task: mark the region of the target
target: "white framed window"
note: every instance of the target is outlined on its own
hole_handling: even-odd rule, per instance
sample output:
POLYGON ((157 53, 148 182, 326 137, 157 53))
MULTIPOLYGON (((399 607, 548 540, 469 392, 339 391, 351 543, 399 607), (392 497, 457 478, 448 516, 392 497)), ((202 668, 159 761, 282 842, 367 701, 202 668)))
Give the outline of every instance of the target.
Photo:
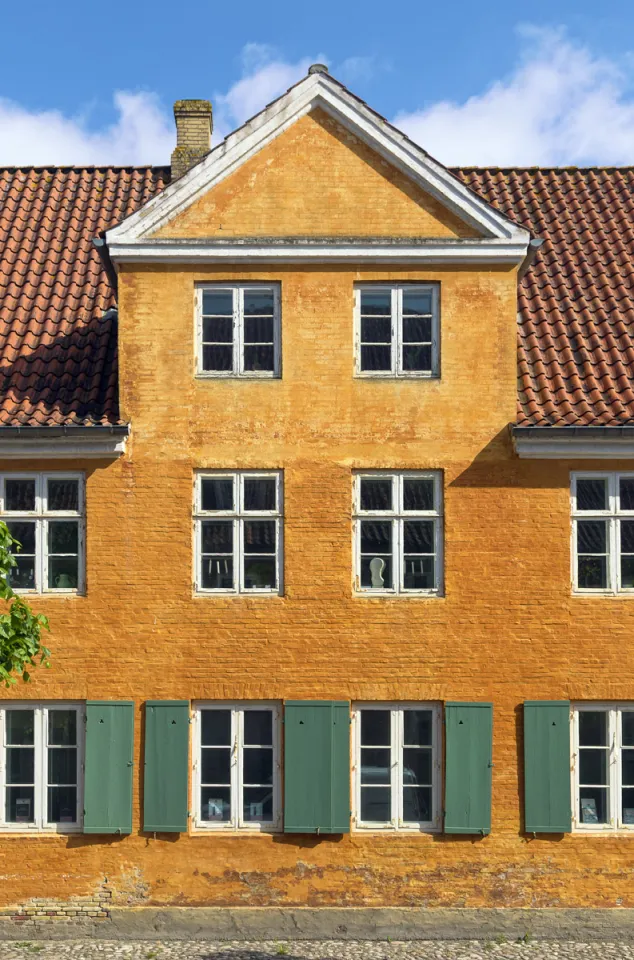
POLYGON ((355 589, 362 594, 406 594, 439 595, 442 590, 442 475, 440 471, 422 472, 373 471, 356 473, 354 477, 355 589))
POLYGON ((7 525, 12 535, 23 547, 14 555, 18 565, 11 571, 9 581, 15 592, 60 593, 83 592, 85 567, 84 550, 84 474, 56 472, 52 473, 7 473, 0 475, 0 517, 7 525))
POLYGON ((217 830, 274 831, 281 828, 281 798, 280 739, 281 713, 279 704, 262 702, 236 703, 202 702, 194 704, 194 743, 193 792, 195 800, 195 828, 217 830))
POLYGON ((437 377, 439 373, 439 284, 410 283, 406 284, 362 284, 355 286, 356 370, 358 376, 387 377, 437 377))
POLYGON ((196 290, 197 337, 197 372, 198 376, 221 377, 271 378, 280 376, 280 284, 236 283, 198 284, 196 290))
POLYGON ((573 795, 573 828, 580 831, 594 831, 634 830, 634 703, 606 704, 585 702, 573 706, 571 712, 573 735, 572 789, 573 795))
POLYGON ((195 481, 196 590, 201 593, 229 593, 280 594, 282 590, 282 508, 283 502, 282 473, 278 471, 199 472, 195 481))
POLYGON ((419 831, 434 831, 441 828, 441 705, 437 703, 408 703, 404 704, 368 703, 355 705, 352 712, 354 753, 353 770, 354 824, 357 829, 419 831))
POLYGON ((634 473, 583 472, 571 474, 572 546, 572 581, 575 592, 593 594, 634 594, 634 473))
POLYGON ((13 702, 0 707, 0 739, 2 746, 0 761, 0 783, 2 791, 2 807, 0 811, 0 830, 76 832, 81 829, 83 806, 83 776, 84 704, 13 702))

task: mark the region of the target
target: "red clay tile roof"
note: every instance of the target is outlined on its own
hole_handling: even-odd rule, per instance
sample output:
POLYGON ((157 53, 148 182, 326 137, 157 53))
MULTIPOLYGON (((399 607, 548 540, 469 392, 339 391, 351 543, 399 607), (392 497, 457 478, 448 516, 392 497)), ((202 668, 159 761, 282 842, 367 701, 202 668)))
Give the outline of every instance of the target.
MULTIPOLYGON (((634 169, 490 169, 466 168, 452 171, 481 196, 545 242, 520 286, 518 357, 519 389, 517 422, 521 425, 633 425, 634 419, 634 169)), ((119 424, 115 321, 103 315, 114 303, 112 291, 92 243, 93 237, 135 211, 163 188, 170 176, 167 168, 111 168, 10 169, 0 172, 0 425, 119 424)))
POLYGON ((0 426, 29 425, 39 426, 113 424, 120 423, 118 403, 116 321, 103 315, 114 303, 113 292, 92 243, 93 237, 135 211, 163 187, 170 174, 168 168, 45 168, 0 170, 0 426))

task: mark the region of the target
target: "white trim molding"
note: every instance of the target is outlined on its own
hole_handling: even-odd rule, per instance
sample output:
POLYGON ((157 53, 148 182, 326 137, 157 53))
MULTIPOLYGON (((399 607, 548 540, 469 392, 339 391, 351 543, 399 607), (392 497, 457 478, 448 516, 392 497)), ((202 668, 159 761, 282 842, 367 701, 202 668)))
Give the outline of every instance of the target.
POLYGON ((129 429, 128 425, 112 427, 0 427, 0 459, 116 459, 125 453, 129 429))
POLYGON ((319 107, 477 232, 483 238, 448 244, 443 241, 420 247, 373 246, 365 248, 349 243, 332 244, 330 256, 342 259, 425 259, 461 255, 466 263, 486 256, 489 262, 521 262, 527 254, 530 235, 479 197, 443 166, 329 75, 321 72, 308 75, 244 125, 231 134, 204 159, 136 212, 105 234, 111 259, 116 262, 134 259, 180 259, 191 256, 193 262, 214 259, 272 259, 283 263, 283 257, 315 259, 325 253, 312 245, 294 243, 278 245, 250 242, 244 245, 203 243, 193 247, 180 241, 149 241, 149 237, 180 214, 209 190, 226 178, 299 119, 319 107))
POLYGON ((566 459, 570 460, 589 459, 634 459, 634 427, 601 427, 597 426, 575 427, 512 427, 512 433, 514 449, 520 459, 566 459))

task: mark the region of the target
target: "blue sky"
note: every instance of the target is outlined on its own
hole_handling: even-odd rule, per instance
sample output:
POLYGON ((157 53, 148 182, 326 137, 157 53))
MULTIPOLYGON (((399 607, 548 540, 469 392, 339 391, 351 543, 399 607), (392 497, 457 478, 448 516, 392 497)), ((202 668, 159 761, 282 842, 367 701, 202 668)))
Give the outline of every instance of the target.
POLYGON ((297 79, 314 59, 325 59, 334 74, 446 163, 523 164, 634 163, 634 38, 634 5, 618 0, 602 7, 589 0, 535 0, 530 4, 452 1, 443 4, 404 0, 397 4, 358 3, 324 0, 315 6, 296 2, 172 3, 112 0, 107 5, 66 0, 53 9, 45 4, 26 18, 23 4, 4 4, 2 17, 4 41, 0 75, 0 162, 4 164, 53 163, 166 163, 173 138, 171 103, 180 97, 204 97, 214 101, 216 137, 224 135, 297 79))

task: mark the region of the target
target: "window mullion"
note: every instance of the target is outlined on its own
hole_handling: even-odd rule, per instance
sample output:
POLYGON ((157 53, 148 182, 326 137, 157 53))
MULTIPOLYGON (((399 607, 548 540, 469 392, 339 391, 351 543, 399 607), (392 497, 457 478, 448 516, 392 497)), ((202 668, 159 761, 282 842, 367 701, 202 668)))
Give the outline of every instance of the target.
POLYGON ((36 556, 35 560, 36 578, 36 590, 43 593, 48 587, 48 518, 36 519, 36 556))
POLYGON ((47 810, 48 758, 46 725, 47 721, 47 712, 45 708, 38 707, 35 709, 34 726, 35 761, 34 768, 35 790, 35 823, 38 828, 43 828, 47 821, 47 810))
POLYGON ((401 351, 402 333, 402 291, 399 287, 392 290, 392 374, 399 375, 402 371, 401 351))
POLYGON ((613 799, 611 803, 611 815, 613 819, 613 826, 617 828, 621 827, 623 822, 622 807, 622 750, 621 746, 622 742, 622 715, 619 709, 612 711, 614 717, 613 758, 611 765, 611 781, 613 781, 613 799))
POLYGON ((243 340, 243 289, 240 287, 234 289, 234 359, 233 369, 234 375, 241 375, 244 371, 243 340))
POLYGON ((392 827, 398 829, 402 824, 403 819, 402 800, 402 710, 394 709, 391 713, 391 781, 392 808, 391 823, 392 827))
POLYGON ((234 591, 241 594, 244 590, 244 577, 243 573, 244 559, 244 519, 240 516, 234 517, 234 591))
POLYGON ((232 757, 232 808, 232 820, 235 827, 239 829, 244 826, 242 813, 243 809, 243 778, 242 774, 243 758, 243 730, 244 710, 237 709, 232 712, 234 720, 234 737, 232 757))
POLYGON ((400 516, 392 520, 393 532, 393 565, 394 569, 393 576, 394 591, 398 594, 403 593, 403 570, 404 566, 403 553, 403 530, 404 520, 400 516))

